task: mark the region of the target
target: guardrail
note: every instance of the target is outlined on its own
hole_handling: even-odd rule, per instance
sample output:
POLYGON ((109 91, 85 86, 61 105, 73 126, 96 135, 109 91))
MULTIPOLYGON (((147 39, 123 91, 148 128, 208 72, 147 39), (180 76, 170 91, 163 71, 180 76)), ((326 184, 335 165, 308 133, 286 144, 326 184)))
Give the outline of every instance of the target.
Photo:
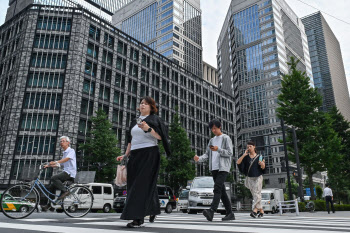
POLYGON ((279 212, 281 216, 282 214, 284 209, 285 210, 294 210, 296 211, 296 215, 299 216, 299 212, 298 201, 296 200, 292 200, 288 201, 282 201, 284 202, 280 201, 278 202, 279 206, 279 212))

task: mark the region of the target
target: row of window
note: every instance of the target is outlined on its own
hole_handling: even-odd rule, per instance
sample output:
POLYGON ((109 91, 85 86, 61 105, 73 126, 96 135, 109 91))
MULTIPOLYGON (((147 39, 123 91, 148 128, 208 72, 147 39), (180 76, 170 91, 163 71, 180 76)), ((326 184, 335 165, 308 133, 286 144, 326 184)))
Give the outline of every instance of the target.
POLYGON ((16 154, 28 154, 35 155, 46 154, 50 154, 50 155, 54 154, 56 141, 56 137, 46 136, 18 136, 17 141, 16 154))

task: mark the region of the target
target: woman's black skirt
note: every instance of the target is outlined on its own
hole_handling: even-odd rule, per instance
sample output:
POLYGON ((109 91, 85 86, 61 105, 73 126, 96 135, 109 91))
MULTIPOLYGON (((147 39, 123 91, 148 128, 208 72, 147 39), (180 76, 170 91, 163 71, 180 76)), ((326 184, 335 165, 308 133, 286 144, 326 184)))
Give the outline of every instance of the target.
POLYGON ((128 220, 144 219, 145 216, 152 215, 156 215, 160 214, 160 206, 157 188, 157 181, 160 164, 160 156, 158 146, 143 148, 131 151, 131 152, 127 166, 127 196, 121 219, 128 220))

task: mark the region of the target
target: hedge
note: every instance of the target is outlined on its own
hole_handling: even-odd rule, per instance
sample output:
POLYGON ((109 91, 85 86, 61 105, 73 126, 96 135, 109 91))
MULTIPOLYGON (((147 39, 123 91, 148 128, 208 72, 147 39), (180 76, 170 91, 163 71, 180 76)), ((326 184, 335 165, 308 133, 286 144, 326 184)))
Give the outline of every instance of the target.
MULTIPOLYGON (((326 202, 323 200, 316 200, 312 201, 315 203, 315 211, 326 211, 326 202)), ((350 211, 350 204, 334 204, 335 211, 350 211)), ((299 209, 300 212, 304 212, 307 211, 305 207, 308 201, 306 202, 300 202, 298 203, 299 209)), ((331 209, 331 206, 330 207, 331 209)))

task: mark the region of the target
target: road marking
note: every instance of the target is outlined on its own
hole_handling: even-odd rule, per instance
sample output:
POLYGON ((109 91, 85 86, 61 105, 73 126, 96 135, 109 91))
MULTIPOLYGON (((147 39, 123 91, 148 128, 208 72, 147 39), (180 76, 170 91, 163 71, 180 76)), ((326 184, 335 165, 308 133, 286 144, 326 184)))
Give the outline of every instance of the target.
MULTIPOLYGON (((295 233, 299 228, 310 233, 318 233, 322 231, 329 232, 330 229, 332 229, 332 233, 340 232, 344 232, 344 230, 349 230, 349 227, 344 228, 324 227, 309 226, 295 225, 289 225, 294 229, 281 229, 276 227, 287 226, 284 224, 275 225, 273 224, 255 224, 251 227, 248 223, 246 227, 238 226, 232 224, 228 225, 227 222, 222 223, 220 220, 220 223, 225 224, 224 226, 216 223, 218 222, 207 222, 203 224, 203 222, 188 222, 185 224, 182 222, 173 221, 161 221, 164 222, 169 222, 169 224, 159 223, 148 223, 144 225, 151 228, 168 228, 173 229, 194 230, 217 231, 231 231, 245 232, 268 233, 278 230, 279 233, 295 233), (258 228, 257 229, 256 225, 263 226, 258 228), (315 230, 313 229, 318 228, 315 230)), ((94 222, 90 223, 76 223, 81 224, 107 226, 125 226, 125 222, 94 222)))
MULTIPOLYGON (((44 232, 63 233, 72 232, 72 233, 76 232, 93 233, 97 233, 95 232, 102 233, 116 233, 121 232, 119 233, 124 233, 127 231, 122 229, 118 230, 114 230, 90 228, 74 227, 53 226, 49 225, 37 225, 27 224, 1 223, 1 228, 16 229, 28 230, 35 231, 44 232)), ((132 232, 143 233, 147 233, 145 232, 139 231, 134 231, 132 232)), ((146 232, 148 233, 153 233, 148 231, 146 232)))
POLYGON ((58 221, 58 219, 43 219, 37 218, 39 219, 19 219, 20 221, 35 222, 47 222, 54 221, 58 221))

